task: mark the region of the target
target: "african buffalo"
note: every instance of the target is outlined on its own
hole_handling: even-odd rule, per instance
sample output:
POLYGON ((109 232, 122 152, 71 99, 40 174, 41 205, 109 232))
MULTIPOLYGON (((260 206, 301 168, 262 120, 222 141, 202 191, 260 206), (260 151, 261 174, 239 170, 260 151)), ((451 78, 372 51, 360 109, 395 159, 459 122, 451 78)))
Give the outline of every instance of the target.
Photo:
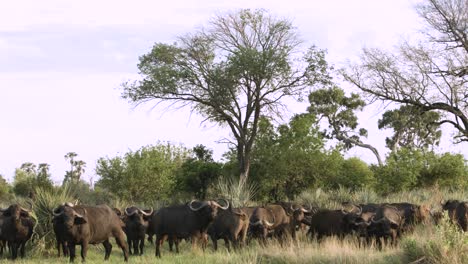
POLYGON ((114 211, 106 205, 94 206, 89 206, 79 205, 77 206, 67 206, 59 207, 53 210, 53 214, 60 222, 61 230, 64 230, 64 238, 68 245, 69 251, 70 261, 73 262, 75 258, 75 245, 81 245, 81 256, 83 261, 85 261, 89 244, 97 244, 102 243, 105 249, 105 260, 108 259, 112 250, 112 246, 108 239, 112 236, 115 237, 117 245, 122 249, 125 261, 128 261, 128 249, 125 240, 125 235, 122 229, 121 221, 114 211))
POLYGON ((262 243, 266 243, 266 239, 270 234, 280 239, 280 243, 282 243, 284 238, 290 235, 294 240, 295 238, 296 226, 300 225, 304 218, 304 212, 308 211, 301 207, 295 208, 289 203, 281 203, 277 204, 271 204, 256 208, 250 218, 250 232, 253 236, 261 239, 262 243))
POLYGON ((393 206, 387 205, 383 205, 376 211, 375 215, 371 218, 371 222, 367 229, 367 235, 369 239, 375 237, 380 249, 382 245, 380 239, 383 238, 385 242, 389 239, 391 239, 392 244, 396 244, 398 238, 401 234, 401 230, 405 221, 403 213, 397 208, 393 206))
POLYGON ((217 216, 213 222, 209 227, 207 232, 209 236, 213 242, 214 249, 217 250, 217 239, 224 239, 226 247, 230 252, 230 242, 236 249, 239 245, 244 245, 246 238, 247 233, 249 226, 249 219, 246 213, 244 213, 241 209, 237 208, 233 208, 230 206, 227 210, 219 212, 217 216))
POLYGON ((457 223, 456 216, 455 218, 455 213, 457 208, 460 203, 460 201, 456 200, 449 200, 444 203, 446 204, 442 204, 442 208, 443 210, 448 212, 448 215, 450 219, 453 223, 457 223))
POLYGON ((155 255, 161 258, 160 247, 166 238, 191 238, 193 248, 196 244, 199 240, 200 241, 206 231, 217 215, 219 209, 226 210, 229 205, 228 201, 224 207, 214 201, 209 201, 197 202, 194 200, 187 204, 162 208, 157 213, 153 214, 150 227, 155 235, 156 233, 156 250, 155 255))
POLYGON ((462 202, 457 206, 455 215, 459 225, 464 232, 468 231, 468 202, 462 202))
POLYGON ((429 223, 431 215, 430 209, 424 205, 419 205, 408 203, 392 203, 389 205, 396 207, 404 218, 404 221, 402 231, 413 231, 414 225, 422 223, 426 224, 429 223))
POLYGON ((3 238, 8 244, 11 250, 12 259, 16 259, 18 255, 18 250, 20 250, 21 257, 24 258, 25 254, 25 245, 27 241, 31 238, 33 232, 33 228, 35 224, 35 220, 29 215, 31 211, 24 208, 16 204, 14 204, 5 209, 0 209, 0 211, 3 215, 3 223, 1 226, 1 233, 3 238))
MULTIPOLYGON (((63 256, 68 256, 68 248, 65 236, 66 229, 63 220, 63 218, 54 216, 52 220, 53 228, 55 234, 56 240, 56 246, 58 253, 58 257, 62 256, 61 255, 61 251, 63 252, 63 256)), ((75 206, 73 204, 69 203, 64 203, 54 210, 63 210, 63 207, 67 206, 71 207, 75 206)))
POLYGON ((153 210, 146 210, 146 211, 134 206, 128 207, 124 210, 125 214, 124 221, 125 225, 124 229, 127 237, 127 242, 129 249, 129 253, 137 255, 138 254, 142 255, 143 251, 145 238, 147 231, 148 226, 148 222, 152 216, 153 210), (133 245, 133 252, 131 251, 133 245))
POLYGON ((361 235, 369 224, 360 217, 359 210, 358 213, 348 212, 344 210, 337 210, 321 209, 314 214, 308 219, 304 223, 310 226, 308 233, 308 235, 312 236, 316 236, 318 240, 319 240, 325 236, 330 236, 334 235, 342 237, 353 232, 357 232, 361 235))
POLYGON ((443 206, 443 210, 447 210, 450 218, 453 223, 459 226, 464 231, 468 231, 468 202, 461 202, 457 200, 448 200, 443 206))

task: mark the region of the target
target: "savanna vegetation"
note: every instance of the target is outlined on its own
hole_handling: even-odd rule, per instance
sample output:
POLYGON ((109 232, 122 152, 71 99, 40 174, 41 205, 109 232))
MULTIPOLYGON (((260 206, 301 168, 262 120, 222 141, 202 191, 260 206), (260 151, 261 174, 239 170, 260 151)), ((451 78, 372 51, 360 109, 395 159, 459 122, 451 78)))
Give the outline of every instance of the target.
MULTIPOLYGON (((69 152, 64 157, 70 164, 70 170, 64 172, 62 185, 53 185, 48 163, 34 164, 30 162, 19 164, 11 183, 0 177, 0 201, 3 207, 13 203, 31 206, 37 223, 30 243, 26 263, 67 261, 55 257, 56 251, 51 222, 53 208, 64 202, 78 202, 82 204, 108 204, 112 207, 122 208, 131 205, 159 208, 196 199, 227 198, 236 206, 255 205, 280 201, 291 201, 326 208, 340 208, 342 201, 360 203, 407 202, 426 205, 435 210, 441 210, 440 202, 450 199, 468 200, 468 165, 463 155, 449 152, 439 153, 435 148, 448 128, 454 129, 453 143, 466 144, 468 132, 468 3, 464 0, 425 0, 415 9, 426 23, 425 35, 416 42, 406 41, 395 52, 364 48, 360 61, 346 66, 337 71, 326 60, 326 51, 315 46, 303 47, 298 30, 289 20, 276 17, 264 10, 239 10, 214 17, 204 28, 178 38, 176 44, 156 43, 152 50, 140 57, 139 69, 143 78, 122 84, 121 96, 133 104, 148 102, 165 103, 189 107, 210 122, 230 128, 231 133, 221 141, 231 146, 220 161, 213 158, 213 151, 202 145, 191 146, 177 145, 167 142, 156 142, 121 155, 100 157, 93 172, 100 178, 93 184, 85 182, 82 177, 90 169, 77 153, 69 152), (381 101, 391 106, 376 124, 360 123, 359 114, 368 104, 381 101), (383 143, 389 149, 385 156, 366 140, 369 125, 376 125, 381 129, 389 129, 394 133, 383 143), (288 100, 309 101, 307 111, 296 114, 288 120, 285 115, 288 100), (376 162, 370 165, 357 157, 348 157, 347 150, 357 148, 373 153, 376 162), (340 76, 345 78, 343 84, 337 81, 340 76)), ((403 236, 397 246, 387 246, 380 250, 373 247, 363 247, 356 238, 348 237, 343 240, 333 237, 320 243, 301 234, 298 240, 285 246, 273 241, 264 247, 256 244, 235 252, 190 250, 189 244, 183 244, 181 254, 168 253, 157 262, 180 263, 361 263, 468 263, 468 235, 455 228, 446 215, 438 225, 430 224, 418 226, 414 232, 403 236)), ((154 248, 147 245, 146 256, 130 257, 130 262, 140 263, 155 262, 154 248)), ((101 245, 91 248, 88 262, 101 264, 104 254, 101 245)), ((121 253, 115 247, 110 262, 121 262, 121 253)))

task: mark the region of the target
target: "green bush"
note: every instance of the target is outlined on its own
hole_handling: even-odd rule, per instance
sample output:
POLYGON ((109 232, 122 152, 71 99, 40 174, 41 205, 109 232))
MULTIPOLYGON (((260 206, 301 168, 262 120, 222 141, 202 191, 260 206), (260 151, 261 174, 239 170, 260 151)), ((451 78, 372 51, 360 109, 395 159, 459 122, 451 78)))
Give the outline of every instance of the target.
POLYGON ((65 186, 52 190, 41 188, 35 188, 36 196, 33 202, 33 214, 37 221, 34 231, 33 253, 49 256, 52 255, 56 252, 54 249, 56 244, 55 241, 55 236, 52 223, 53 215, 53 209, 65 202, 73 202, 74 200, 70 186, 66 185, 65 186))
POLYGON ((424 263, 437 263, 457 264, 468 263, 468 237, 457 226, 452 224, 446 212, 443 218, 438 225, 434 227, 433 232, 424 234, 419 233, 403 239, 402 247, 409 260, 414 261, 419 261, 424 260, 424 263))

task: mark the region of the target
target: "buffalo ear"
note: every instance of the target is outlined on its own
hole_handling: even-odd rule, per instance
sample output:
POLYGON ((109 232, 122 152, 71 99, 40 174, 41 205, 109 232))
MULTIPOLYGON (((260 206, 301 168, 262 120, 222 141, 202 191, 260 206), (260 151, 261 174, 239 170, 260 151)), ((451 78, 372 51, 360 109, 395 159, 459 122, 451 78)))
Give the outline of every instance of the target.
POLYGON ((85 217, 80 217, 76 216, 74 220, 74 224, 77 225, 81 225, 87 223, 87 221, 83 218, 85 217))

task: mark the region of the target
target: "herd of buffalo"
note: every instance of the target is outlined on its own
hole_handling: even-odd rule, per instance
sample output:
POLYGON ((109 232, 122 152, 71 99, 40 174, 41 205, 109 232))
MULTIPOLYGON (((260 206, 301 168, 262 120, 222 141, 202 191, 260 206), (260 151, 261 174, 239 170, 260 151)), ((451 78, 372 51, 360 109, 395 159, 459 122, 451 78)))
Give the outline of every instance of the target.
MULTIPOLYGON (((323 237, 333 235, 341 237, 351 234, 361 237, 366 244, 376 240, 378 248, 384 243, 395 244, 402 233, 409 232, 418 224, 437 223, 443 215, 442 211, 432 211, 426 206, 407 203, 361 204, 345 202, 340 210, 321 209, 288 202, 282 202, 254 207, 233 208, 227 200, 209 201, 192 201, 185 204, 165 207, 158 210, 138 208, 134 206, 123 209, 111 208, 106 205, 92 206, 64 203, 51 212, 53 227, 56 236, 58 255, 69 256, 71 262, 75 259, 75 245, 81 245, 81 258, 85 260, 89 244, 103 244, 105 251, 105 261, 109 258, 113 245, 108 241, 111 237, 115 238, 117 244, 122 250, 125 262, 130 254, 143 254, 145 240, 152 242, 155 234, 156 257, 161 257, 161 246, 167 239, 171 252, 174 245, 179 252, 179 243, 184 239, 191 242, 193 247, 200 245, 204 250, 210 237, 216 251, 218 239, 223 239, 229 251, 231 247, 238 248, 247 244, 253 239, 258 239, 261 244, 267 243, 269 238, 276 238, 281 244, 296 239, 296 232, 301 229, 305 230, 308 226, 307 234, 319 240, 323 237)), ((0 255, 7 245, 13 259, 17 258, 19 252, 22 258, 25 254, 25 244, 32 237, 35 221, 29 210, 15 204, 0 210, 0 255)), ((461 202, 457 200, 448 200, 442 204, 442 209, 447 211, 451 221, 466 232, 468 228, 468 202, 461 202)))

